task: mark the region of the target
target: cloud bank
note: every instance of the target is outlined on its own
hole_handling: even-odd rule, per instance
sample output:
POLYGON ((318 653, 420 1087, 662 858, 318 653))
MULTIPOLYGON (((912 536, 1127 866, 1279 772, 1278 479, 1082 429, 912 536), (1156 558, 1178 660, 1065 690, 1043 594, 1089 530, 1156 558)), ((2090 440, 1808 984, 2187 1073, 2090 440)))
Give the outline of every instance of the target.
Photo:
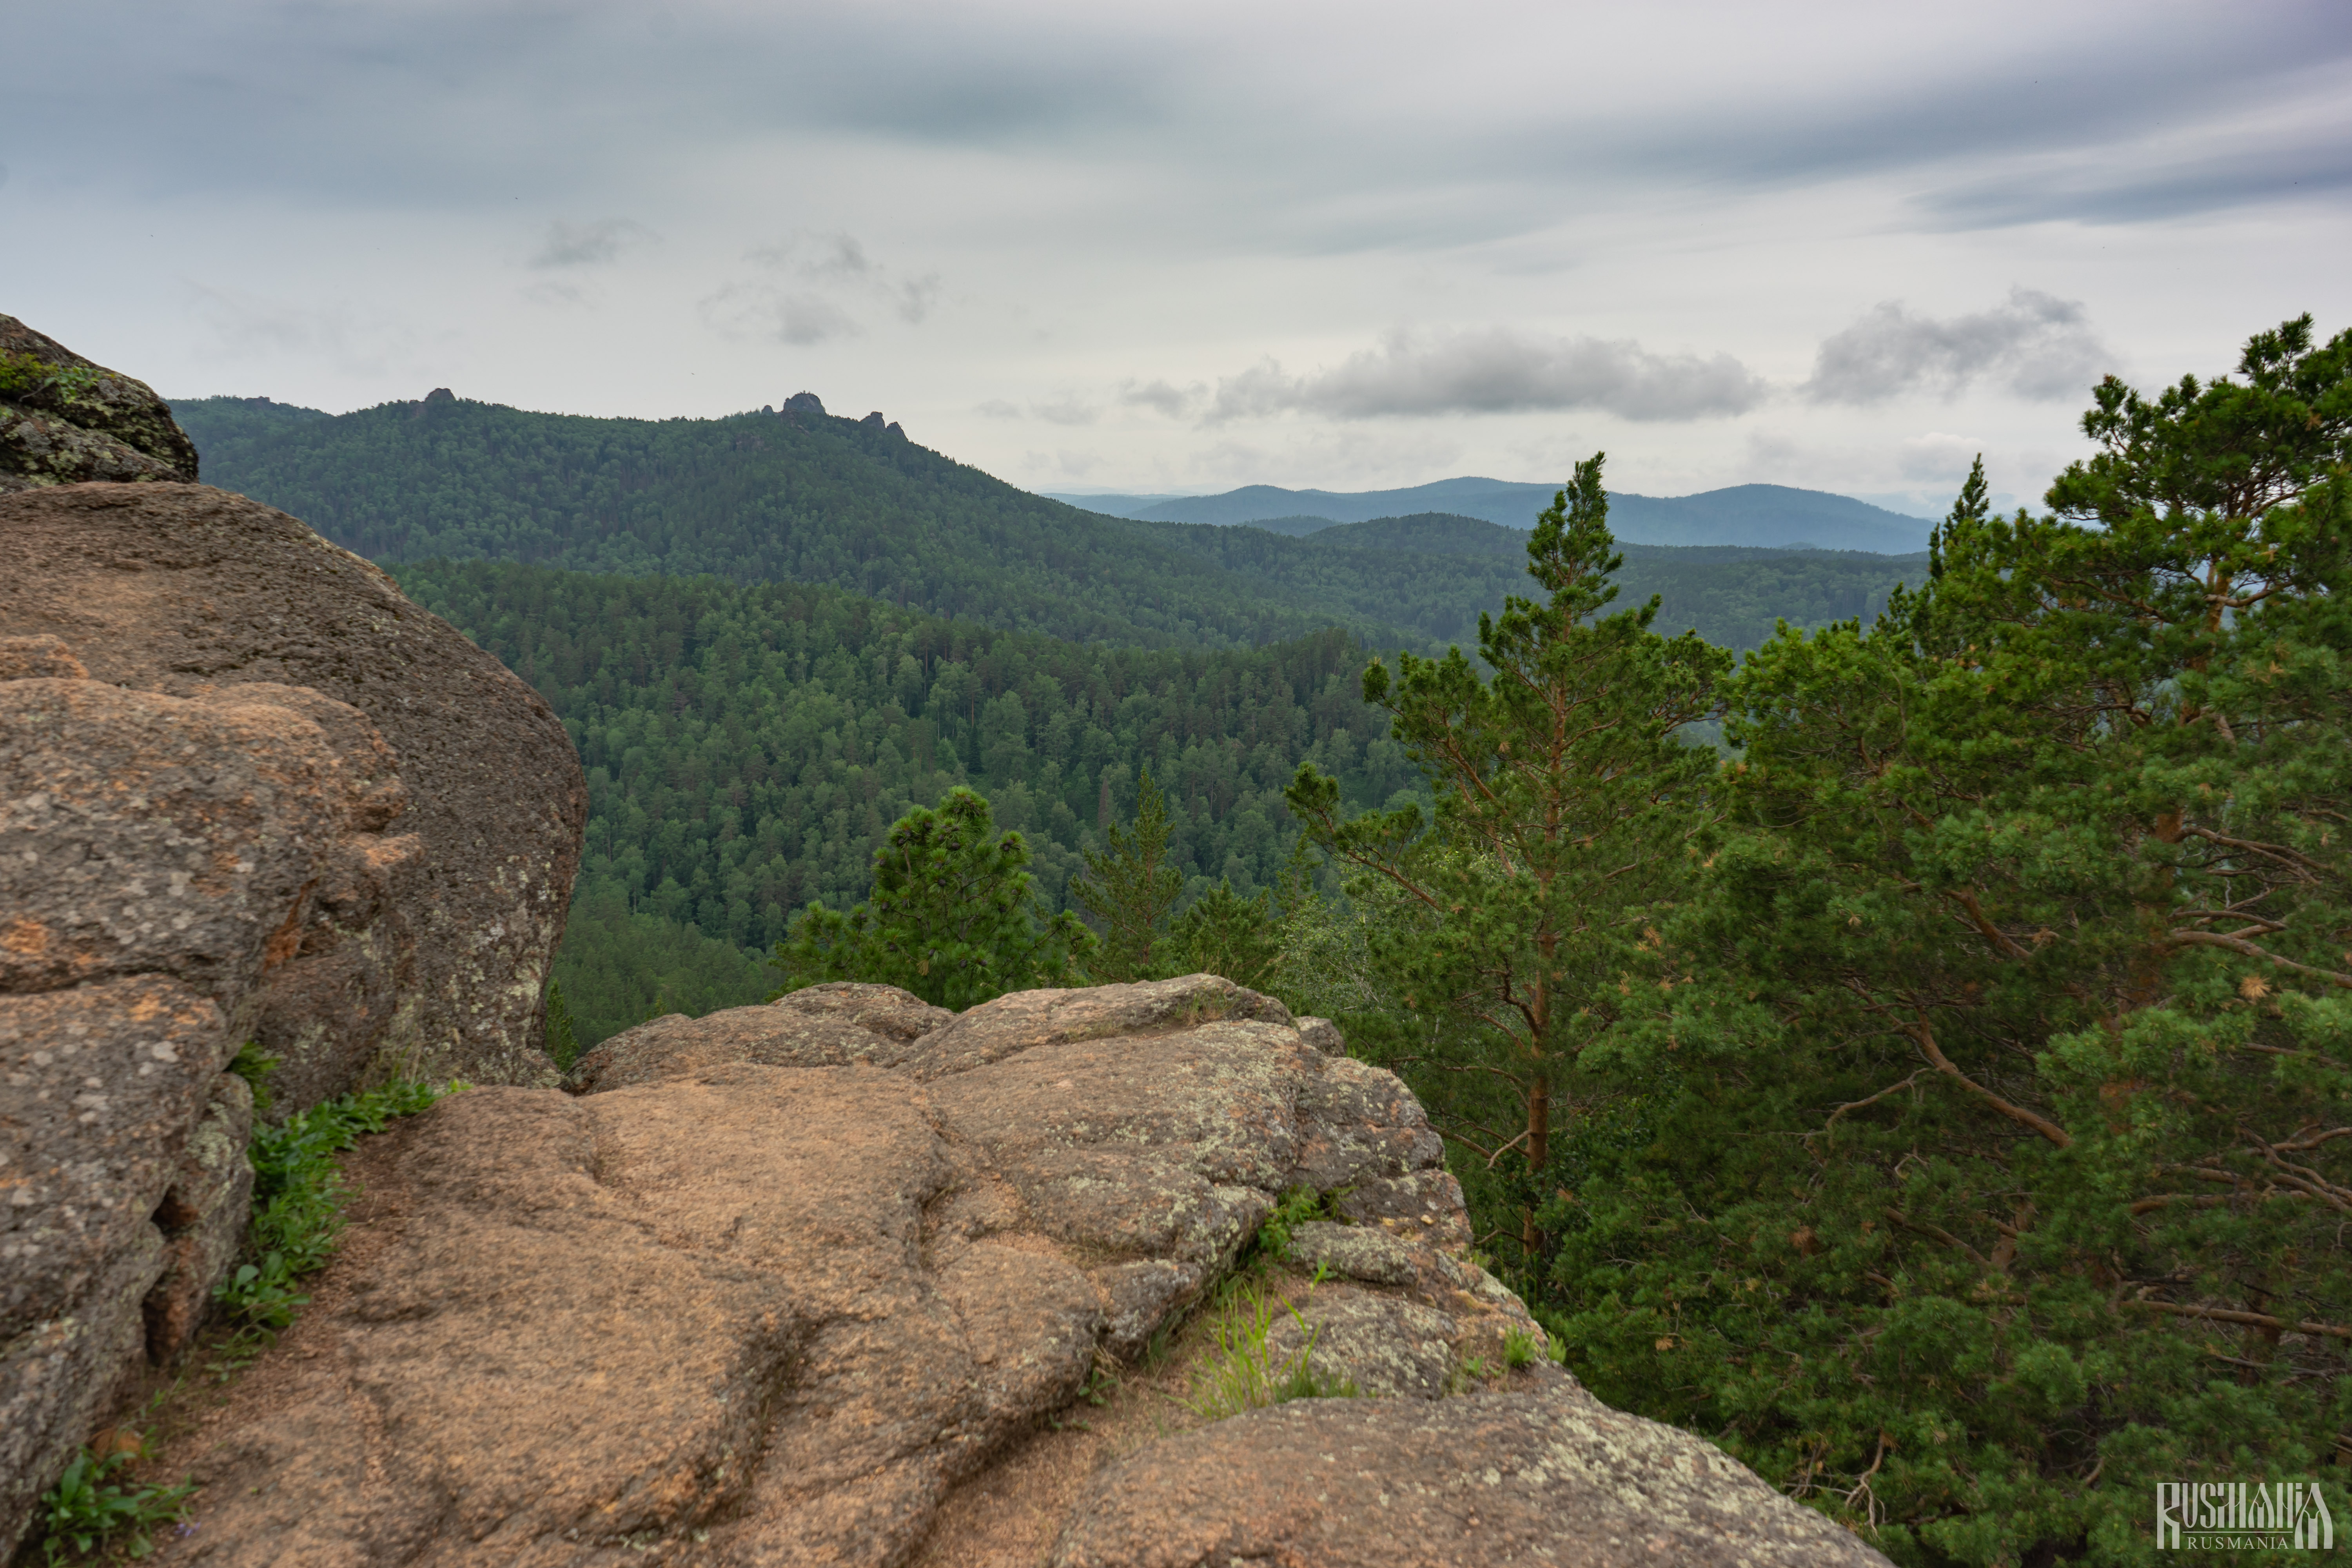
POLYGON ((1379 349, 1359 352, 1335 368, 1294 377, 1272 361, 1219 383, 1204 416, 1212 424, 1295 412, 1351 420, 1380 416, 1601 410, 1634 421, 1675 421, 1736 415, 1752 409, 1767 396, 1767 384, 1732 356, 1654 353, 1634 342, 1554 336, 1498 327, 1429 336, 1397 331, 1379 349))
POLYGON ((1799 390, 1812 403, 1870 405, 1924 390, 1951 397, 1979 383, 1994 383, 2021 397, 2043 401, 2078 396, 2114 363, 2114 354, 2089 329, 2084 305, 2025 288, 2013 288, 2006 303, 1985 311, 1943 319, 1910 314, 1899 301, 1884 301, 1820 345, 1812 375, 1799 390))

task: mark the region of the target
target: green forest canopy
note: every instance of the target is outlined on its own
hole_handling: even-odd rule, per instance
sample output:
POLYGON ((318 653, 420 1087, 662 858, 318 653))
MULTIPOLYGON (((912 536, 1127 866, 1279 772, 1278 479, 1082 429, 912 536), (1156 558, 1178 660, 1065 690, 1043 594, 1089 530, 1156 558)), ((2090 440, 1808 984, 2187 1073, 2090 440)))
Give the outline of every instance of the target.
MULTIPOLYGON (((844 909, 868 894, 871 854, 896 818, 967 783, 989 797, 999 823, 1031 838, 1040 888, 1058 910, 1090 828, 1131 810, 1137 773, 1148 764, 1168 795, 1176 824, 1171 852, 1192 892, 1225 878, 1244 892, 1272 879, 1295 835, 1280 794, 1302 759, 1338 775, 1359 805, 1380 805, 1423 784, 1354 688, 1366 650, 1339 630, 1250 650, 1139 649, 1076 643, 919 615, 828 587, 600 576, 509 563, 411 563, 396 570, 404 591, 498 656, 550 700, 581 752, 592 803, 574 926, 558 966, 584 1044, 641 1016, 659 981, 627 1008, 604 1008, 574 950, 614 945, 594 929, 635 913, 674 925, 632 928, 698 973, 746 973, 699 943, 717 938, 734 954, 766 950, 813 899, 844 909)), ((749 981, 719 990, 725 1005, 757 997, 749 981)), ((672 985, 674 996, 711 994, 708 980, 672 985)))

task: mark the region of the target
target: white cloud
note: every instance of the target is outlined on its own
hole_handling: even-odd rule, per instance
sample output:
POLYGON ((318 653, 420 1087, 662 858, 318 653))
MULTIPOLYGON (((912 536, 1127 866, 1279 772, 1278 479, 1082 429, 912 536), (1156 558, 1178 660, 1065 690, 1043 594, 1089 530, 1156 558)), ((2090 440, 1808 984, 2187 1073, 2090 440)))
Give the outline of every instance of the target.
POLYGON ((1599 409, 1635 421, 1685 420, 1744 413, 1764 401, 1764 382, 1729 355, 1656 354, 1633 342, 1554 336, 1498 328, 1429 335, 1398 330, 1379 349, 1358 352, 1336 368, 1294 377, 1272 361, 1220 382, 1206 417, 1210 424, 1295 412, 1342 418, 1599 409))
POLYGON ((2006 302, 1989 310, 1943 319, 1910 314, 1899 301, 1884 301, 1820 345, 1812 375, 1801 390, 1811 402, 1869 405, 1923 390, 1953 397, 1975 384, 1990 381, 2020 397, 2045 401, 2082 395, 2113 363, 2114 355, 2091 331, 2084 305, 2018 286, 2006 302))

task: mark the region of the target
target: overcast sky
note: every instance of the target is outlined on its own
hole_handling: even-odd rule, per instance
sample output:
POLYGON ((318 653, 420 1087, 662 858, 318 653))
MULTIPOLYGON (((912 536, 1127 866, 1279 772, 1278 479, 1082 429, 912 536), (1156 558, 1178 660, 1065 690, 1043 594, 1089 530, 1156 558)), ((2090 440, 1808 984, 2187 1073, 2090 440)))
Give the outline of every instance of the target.
POLYGON ((1940 512, 1979 448, 1999 492, 2032 500, 2080 444, 2074 423, 2098 374, 2151 382, 2228 369, 2247 333, 2308 310, 2326 334, 2352 325, 2352 7, 2343 1, 2163 4, 1227 5, 611 4, 562 0, 0 0, 10 71, 0 101, 0 309, 171 395, 262 395, 341 412, 432 389, 548 411, 651 417, 739 412, 812 389, 837 414, 883 410, 922 443, 1034 489, 1215 490, 1255 482, 1359 490, 1467 474, 1548 481, 1604 447, 1612 489, 1672 495, 1754 480, 1807 486, 1940 512))

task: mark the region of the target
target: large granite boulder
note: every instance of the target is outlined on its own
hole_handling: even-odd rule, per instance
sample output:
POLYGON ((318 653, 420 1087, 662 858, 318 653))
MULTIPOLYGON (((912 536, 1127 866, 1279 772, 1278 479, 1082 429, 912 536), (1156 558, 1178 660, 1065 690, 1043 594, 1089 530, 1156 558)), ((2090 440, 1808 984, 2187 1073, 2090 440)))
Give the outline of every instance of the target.
POLYGON ((144 383, 93 363, 10 316, 0 314, 0 493, 83 481, 195 481, 199 459, 194 445, 173 419, 168 406, 144 383))
POLYGON ((1107 1370, 1130 1364, 1205 1300, 1286 1192, 1367 1194, 1363 1231, 1422 1258, 1402 1283, 1293 1278, 1328 1369, 1384 1397, 1309 1401, 1215 1424, 1163 1437, 1088 1480, 1016 1560, 1114 1563, 1486 1562, 1863 1563, 1879 1561, 1699 1441, 1609 1412, 1549 1367, 1497 1380, 1479 1358, 1530 1319, 1461 1247, 1460 1200, 1419 1106, 1392 1077, 1310 1043, 1269 998, 1203 975, 1175 983, 1009 996, 908 1038, 889 1033, 928 1017, 904 992, 850 986, 641 1034, 578 1093, 481 1088, 446 1100, 362 1152, 368 1208, 303 1321, 161 1466, 201 1481, 191 1533, 164 1545, 162 1561, 261 1564, 962 1564, 1000 1560, 959 1531, 961 1500, 995 1496, 1009 1456, 1087 1426, 1059 1419, 1107 1370))
POLYGON ((0 638, 52 639, 94 682, 185 699, 233 697, 237 688, 268 689, 268 702, 303 710, 340 747, 347 770, 388 809, 403 799, 398 835, 413 843, 401 856, 339 861, 307 899, 292 962, 274 975, 252 1024, 261 1046, 280 1057, 284 1104, 299 1106, 343 1090, 368 1075, 552 1084, 557 1075, 541 1050, 544 982, 566 910, 586 814, 584 782, 570 738, 541 699, 491 656, 405 598, 381 570, 323 540, 297 520, 238 496, 195 484, 70 484, 0 496, 0 638))
POLYGON ((406 602, 384 574, 270 509, 193 483, 196 455, 150 391, 0 317, 0 1556, 15 1546, 34 1502, 145 1363, 167 1362, 189 1343, 243 1241, 251 1190, 252 1094, 227 1068, 246 1041, 279 1059, 272 1081, 278 1114, 393 1075, 553 1084, 558 1075, 539 1047, 542 984, 575 869, 585 792, 569 739, 537 696, 446 625, 406 602))
MULTIPOLYGON (((32 1498, 84 1440, 128 1375, 185 1347, 243 1237, 253 1176, 246 1157, 253 1105, 246 1081, 224 1070, 316 946, 354 945, 382 955, 389 988, 409 948, 399 920, 362 889, 392 884, 417 855, 415 837, 387 833, 403 803, 381 742, 357 711, 309 691, 261 684, 225 687, 194 699, 119 688, 78 675, 79 662, 54 638, 0 639, 0 1547, 9 1543, 32 1498), (346 934, 326 918, 338 909, 358 923, 346 934)), ((351 1021, 331 1014, 319 1026, 331 1034, 351 1021)))

